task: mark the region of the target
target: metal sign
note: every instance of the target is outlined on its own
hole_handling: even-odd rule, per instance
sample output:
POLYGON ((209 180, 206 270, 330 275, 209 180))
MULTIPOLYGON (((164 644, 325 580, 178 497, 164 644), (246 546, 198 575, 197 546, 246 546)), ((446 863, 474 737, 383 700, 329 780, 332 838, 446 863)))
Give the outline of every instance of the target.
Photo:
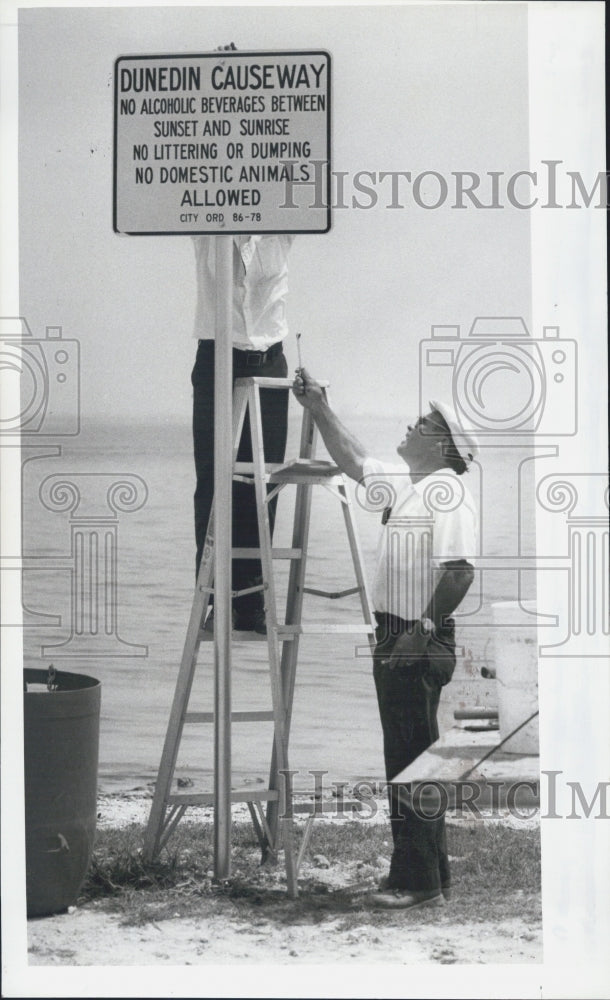
POLYGON ((330 229, 330 56, 321 50, 290 52, 223 52, 187 56, 165 55, 120 57, 115 63, 114 124, 114 231, 132 235, 224 234, 233 233, 324 233, 330 229))

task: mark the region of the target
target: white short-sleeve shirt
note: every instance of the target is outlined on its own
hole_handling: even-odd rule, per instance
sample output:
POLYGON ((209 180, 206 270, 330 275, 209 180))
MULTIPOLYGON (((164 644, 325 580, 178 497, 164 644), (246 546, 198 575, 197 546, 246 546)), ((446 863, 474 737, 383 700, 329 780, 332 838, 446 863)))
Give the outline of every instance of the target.
MULTIPOLYGON (((272 235, 237 235, 233 237, 233 345, 244 350, 267 350, 271 345, 284 339, 288 332, 286 305, 288 290, 288 255, 294 236, 286 234, 272 235)), ((215 241, 212 236, 192 236, 195 251, 197 283, 197 299, 194 334, 199 339, 215 339, 215 241)))
POLYGON ((378 545, 372 597, 375 611, 393 614, 405 620, 419 620, 428 606, 438 581, 439 571, 445 563, 462 559, 474 566, 477 548, 477 513, 473 499, 462 479, 452 469, 444 468, 411 485, 406 464, 396 465, 369 458, 364 463, 362 480, 358 488, 358 501, 367 509, 385 513, 378 545))

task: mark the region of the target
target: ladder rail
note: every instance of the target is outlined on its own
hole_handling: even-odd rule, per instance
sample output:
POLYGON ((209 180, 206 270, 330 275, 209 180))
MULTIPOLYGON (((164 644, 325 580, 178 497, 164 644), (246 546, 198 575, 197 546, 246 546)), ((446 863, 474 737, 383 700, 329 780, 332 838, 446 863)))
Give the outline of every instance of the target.
MULTIPOLYGON (((274 747, 278 770, 287 774, 288 761, 287 731, 285 722, 286 696, 281 671, 281 662, 279 646, 277 612, 267 491, 260 396, 257 384, 250 387, 250 424, 252 435, 252 449, 255 468, 255 482, 262 572, 265 591, 264 601, 266 618, 272 701, 274 716, 274 747)), ((285 853, 285 861, 289 896, 293 899, 297 891, 293 838, 290 792, 285 781, 277 783, 279 815, 282 819, 282 830, 285 853)), ((291 570, 297 563, 291 562, 291 570)), ((268 839, 267 827, 264 839, 268 839)))
POLYGON ((214 511, 212 506, 200 572, 191 609, 175 690, 150 812, 144 839, 144 857, 151 860, 161 847, 160 837, 178 755, 194 677, 200 642, 199 636, 205 603, 208 599, 213 569, 213 527, 214 511))
MULTIPOLYGON (((306 575, 308 542, 311 517, 312 485, 308 484, 298 484, 296 492, 293 537, 293 547, 301 549, 301 559, 291 563, 287 596, 285 623, 289 625, 300 624, 304 599, 304 584, 306 575), (295 544, 298 537, 300 544, 295 544)), ((299 633, 295 633, 294 641, 283 650, 282 676, 285 687, 286 706, 286 725, 290 728, 299 645, 299 633)), ((318 430, 309 411, 305 411, 302 428, 301 455, 304 449, 308 458, 314 453, 318 430)))
MULTIPOLYGON (((301 622, 304 594, 312 590, 305 587, 306 567, 306 556, 311 514, 311 484, 298 485, 294 521, 293 547, 301 546, 304 556, 297 564, 291 564, 286 609, 286 627, 279 632, 286 635, 289 629, 293 630, 293 642, 284 646, 282 661, 282 676, 285 689, 287 734, 290 730, 299 650, 299 637, 303 634, 321 634, 354 632, 358 633, 365 630, 358 626, 324 626, 320 628, 303 626, 301 622)), ((346 593, 358 592, 369 644, 372 650, 375 644, 373 619, 363 561, 355 524, 351 499, 347 491, 346 477, 340 473, 340 482, 330 490, 341 502, 341 509, 347 533, 357 586, 349 589, 346 593)), ((301 438, 300 457, 310 459, 315 451, 315 445, 319 432, 310 412, 305 409, 301 438)), ((267 821, 273 837, 277 839, 278 815, 278 802, 270 801, 267 810, 267 821)), ((272 754, 269 787, 275 787, 279 779, 277 763, 272 754)), ((302 844, 296 864, 298 874, 304 849, 302 844)), ((273 840, 268 848, 273 851, 274 845, 273 840)), ((263 847, 263 859, 267 855, 263 847)))
MULTIPOLYGON (((292 547, 301 549, 302 554, 300 560, 291 563, 290 568, 286 602, 285 622, 287 627, 300 627, 304 597, 304 588, 307 558, 307 543, 310 529, 312 489, 311 484, 301 483, 296 486, 296 493, 293 526, 292 547)), ((286 702, 286 730, 290 731, 299 648, 300 631, 295 631, 292 642, 285 644, 282 654, 281 670, 286 702)), ((299 449, 299 458, 309 458, 314 454, 318 431, 310 412, 304 408, 299 449)), ((263 860, 267 858, 268 851, 275 852, 275 842, 277 838, 279 815, 279 803, 269 802, 267 809, 267 825, 272 834, 272 841, 263 848, 263 860)), ((272 749, 269 783, 269 787, 277 787, 280 777, 275 745, 272 749)))
POLYGON ((372 631, 369 635, 369 641, 372 651, 375 645, 374 633, 375 625, 372 607, 369 597, 369 590, 360 543, 355 527, 353 512, 353 504, 348 492, 348 488, 345 484, 338 489, 344 494, 345 501, 341 507, 351 552, 356 578, 361 608, 364 620, 371 627, 372 631))

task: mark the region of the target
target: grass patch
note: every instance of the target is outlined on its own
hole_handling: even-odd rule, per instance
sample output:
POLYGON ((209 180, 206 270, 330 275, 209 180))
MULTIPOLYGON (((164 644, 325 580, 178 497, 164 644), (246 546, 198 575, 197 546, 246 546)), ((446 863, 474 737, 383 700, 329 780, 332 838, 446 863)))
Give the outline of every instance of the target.
POLYGON ((451 906, 441 911, 417 911, 413 915, 371 910, 365 898, 386 871, 391 849, 389 828, 348 820, 331 824, 320 821, 314 831, 299 880, 301 891, 297 901, 286 898, 284 864, 260 866, 260 851, 252 828, 246 824, 234 826, 232 844, 232 876, 228 885, 217 886, 213 880, 213 827, 182 821, 162 853, 152 862, 142 860, 143 827, 138 824, 99 832, 90 869, 79 902, 100 905, 121 913, 124 924, 140 924, 173 918, 218 915, 255 927, 256 923, 280 925, 334 921, 337 930, 347 930, 366 921, 380 926, 406 919, 445 921, 497 922, 519 917, 536 924, 540 921, 540 839, 538 830, 510 828, 501 824, 450 824, 447 834, 454 889, 451 906), (315 868, 311 860, 321 854, 329 861, 330 869, 315 868))

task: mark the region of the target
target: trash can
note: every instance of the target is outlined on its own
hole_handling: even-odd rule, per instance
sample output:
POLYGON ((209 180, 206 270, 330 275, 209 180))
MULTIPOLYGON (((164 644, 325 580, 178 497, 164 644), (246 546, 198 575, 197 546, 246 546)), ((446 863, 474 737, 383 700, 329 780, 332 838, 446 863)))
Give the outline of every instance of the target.
POLYGON ((37 669, 24 669, 24 752, 25 786, 26 876, 27 916, 42 916, 62 911, 75 902, 90 863, 96 829, 97 803, 97 781, 101 684, 92 677, 69 672, 37 669))

